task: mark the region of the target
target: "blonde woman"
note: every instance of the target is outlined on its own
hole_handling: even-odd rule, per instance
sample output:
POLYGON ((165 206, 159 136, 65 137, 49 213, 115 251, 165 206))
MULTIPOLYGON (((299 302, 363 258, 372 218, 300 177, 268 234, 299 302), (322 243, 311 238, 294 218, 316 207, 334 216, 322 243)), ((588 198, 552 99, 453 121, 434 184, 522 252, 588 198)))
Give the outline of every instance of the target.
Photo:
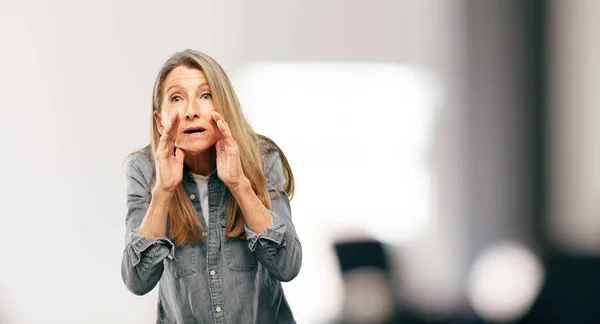
POLYGON ((126 164, 127 191, 126 244, 122 261, 122 278, 128 289, 137 295, 146 294, 159 284, 157 323, 261 323, 295 323, 280 283, 294 279, 301 268, 302 249, 292 221, 289 200, 294 190, 293 175, 284 154, 273 141, 255 133, 244 117, 229 80, 222 68, 209 56, 193 50, 185 50, 170 57, 159 71, 153 90, 151 144, 128 157, 126 164))

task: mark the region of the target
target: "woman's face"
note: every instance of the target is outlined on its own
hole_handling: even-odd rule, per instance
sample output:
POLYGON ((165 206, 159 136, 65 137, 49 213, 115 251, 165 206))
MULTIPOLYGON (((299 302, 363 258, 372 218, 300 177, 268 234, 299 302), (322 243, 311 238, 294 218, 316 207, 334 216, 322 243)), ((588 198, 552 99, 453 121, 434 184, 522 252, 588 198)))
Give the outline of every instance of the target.
POLYGON ((197 69, 182 66, 178 66, 167 75, 162 88, 162 98, 160 114, 155 114, 155 120, 161 134, 170 114, 175 110, 178 114, 180 119, 175 146, 191 154, 201 153, 214 145, 219 138, 220 133, 210 114, 214 111, 211 91, 205 73, 197 69))

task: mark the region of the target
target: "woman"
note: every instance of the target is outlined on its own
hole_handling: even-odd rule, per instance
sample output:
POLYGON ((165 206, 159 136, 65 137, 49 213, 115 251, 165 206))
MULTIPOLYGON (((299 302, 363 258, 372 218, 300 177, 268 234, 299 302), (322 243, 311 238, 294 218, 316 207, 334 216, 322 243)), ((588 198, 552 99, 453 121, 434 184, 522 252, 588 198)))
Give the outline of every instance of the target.
POLYGON ((294 189, 292 172, 283 153, 270 139, 255 133, 244 117, 225 71, 211 58, 197 51, 187 50, 175 54, 163 65, 157 77, 153 92, 151 144, 130 156, 126 163, 127 191, 126 243, 122 263, 122 276, 126 287, 136 295, 146 294, 159 283, 157 323, 294 323, 293 315, 286 301, 280 282, 295 278, 301 267, 302 249, 291 218, 289 199, 294 189))

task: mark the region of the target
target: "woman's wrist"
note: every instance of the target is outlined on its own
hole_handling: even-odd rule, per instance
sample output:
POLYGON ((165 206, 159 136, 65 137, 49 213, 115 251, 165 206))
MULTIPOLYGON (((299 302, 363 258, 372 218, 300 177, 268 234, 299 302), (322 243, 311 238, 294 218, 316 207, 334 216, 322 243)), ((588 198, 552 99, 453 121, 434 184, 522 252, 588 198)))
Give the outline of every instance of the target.
POLYGON ((237 184, 228 185, 228 187, 233 196, 239 199, 241 195, 242 195, 247 192, 252 192, 252 188, 249 180, 244 176, 241 180, 236 183, 237 184))
POLYGON ((157 202, 161 204, 165 204, 165 205, 169 203, 174 194, 174 189, 173 191, 165 190, 159 187, 160 186, 155 186, 152 190, 152 200, 157 202))
POLYGON ((166 235, 166 225, 169 205, 173 194, 158 187, 154 187, 152 190, 152 200, 140 227, 138 234, 151 239, 157 239, 166 235))

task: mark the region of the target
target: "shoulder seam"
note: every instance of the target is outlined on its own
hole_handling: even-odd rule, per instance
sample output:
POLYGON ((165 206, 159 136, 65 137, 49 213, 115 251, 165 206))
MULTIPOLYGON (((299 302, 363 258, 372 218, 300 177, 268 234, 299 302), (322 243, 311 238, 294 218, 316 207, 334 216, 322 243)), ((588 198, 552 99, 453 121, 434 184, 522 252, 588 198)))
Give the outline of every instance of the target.
POLYGON ((137 164, 137 163, 142 157, 147 158, 149 163, 151 163, 151 158, 147 155, 148 151, 148 146, 146 146, 141 149, 135 152, 130 155, 127 162, 127 166, 131 168, 134 168, 140 172, 141 172, 141 168, 135 164, 137 164))

